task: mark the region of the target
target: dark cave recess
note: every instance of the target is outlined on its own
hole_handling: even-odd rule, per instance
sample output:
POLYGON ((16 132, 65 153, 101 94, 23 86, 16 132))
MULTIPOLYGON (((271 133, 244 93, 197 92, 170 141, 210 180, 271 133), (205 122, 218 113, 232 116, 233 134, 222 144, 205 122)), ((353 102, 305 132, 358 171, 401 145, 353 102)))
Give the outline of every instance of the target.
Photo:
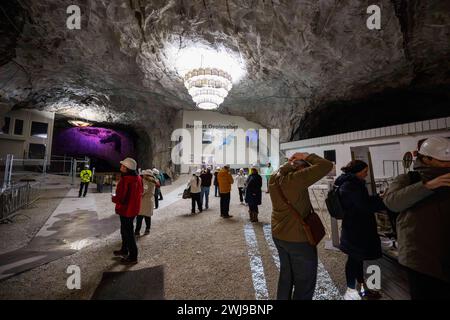
POLYGON ((291 141, 300 140, 343 133, 389 126, 450 116, 450 91, 448 86, 444 86, 426 90, 398 89, 390 89, 361 100, 331 102, 323 105, 304 115, 299 126, 291 137, 291 141))

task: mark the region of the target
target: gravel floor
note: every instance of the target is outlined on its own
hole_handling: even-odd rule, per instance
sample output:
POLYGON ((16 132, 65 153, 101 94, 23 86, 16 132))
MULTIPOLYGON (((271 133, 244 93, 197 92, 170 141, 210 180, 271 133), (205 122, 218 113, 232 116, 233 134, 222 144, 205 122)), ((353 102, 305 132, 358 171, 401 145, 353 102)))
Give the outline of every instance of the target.
MULTIPOLYGON (((191 200, 179 200, 171 205, 156 211, 153 217, 151 234, 140 238, 138 242, 140 263, 130 268, 120 265, 112 257, 112 251, 120 247, 120 235, 117 231, 72 255, 47 264, 0 282, 0 299, 89 299, 100 281, 104 271, 118 271, 163 265, 165 272, 165 298, 170 299, 255 299, 255 292, 253 287, 244 229, 248 218, 247 207, 239 204, 238 193, 235 187, 232 191, 230 214, 235 216, 231 219, 225 220, 219 217, 219 198, 210 195, 210 209, 200 214, 190 215, 191 200), (81 269, 81 290, 70 290, 66 288, 67 267, 71 265, 78 265, 81 269)), ((270 224, 270 199, 268 194, 263 194, 263 204, 260 208, 260 223, 253 224, 262 260, 270 299, 275 298, 278 276, 278 272, 263 233, 263 224, 270 224)), ((2 235, 18 233, 27 234, 27 239, 32 238, 28 228, 39 229, 56 206, 61 193, 47 193, 48 201, 42 200, 36 203, 36 210, 43 216, 25 228, 13 224, 0 226, 2 235)), ((345 256, 341 253, 323 249, 323 244, 319 244, 319 257, 340 291, 344 291, 345 281, 343 269, 345 256)), ((112 212, 113 208, 109 194, 96 194, 97 207, 106 212, 112 212)), ((163 195, 186 183, 187 177, 182 177, 171 185, 163 187, 163 195)), ((2 241, 2 249, 12 248, 8 241, 2 241)), ((21 243, 27 243, 24 238, 21 243)))

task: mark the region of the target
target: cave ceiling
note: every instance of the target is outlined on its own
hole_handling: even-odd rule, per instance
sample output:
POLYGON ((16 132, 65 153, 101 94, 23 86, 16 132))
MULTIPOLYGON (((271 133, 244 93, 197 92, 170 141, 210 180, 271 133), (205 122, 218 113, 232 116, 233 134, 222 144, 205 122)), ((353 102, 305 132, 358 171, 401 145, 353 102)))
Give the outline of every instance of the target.
MULTIPOLYGON (((0 104, 3 109, 20 108, 35 108, 57 112, 66 116, 101 122, 124 123, 147 122, 162 125, 179 110, 195 110, 194 104, 168 54, 168 47, 185 48, 196 44, 213 48, 223 47, 242 59, 246 73, 234 86, 218 111, 233 115, 241 115, 266 127, 282 129, 282 140, 321 134, 313 127, 326 125, 320 115, 345 114, 347 101, 355 120, 365 116, 364 107, 392 111, 398 105, 400 115, 408 107, 420 109, 422 105, 412 101, 430 102, 431 97, 439 96, 433 115, 449 115, 450 53, 450 1, 388 0, 376 1, 381 9, 381 30, 367 29, 367 8, 373 1, 339 0, 168 0, 85 0, 73 1, 51 0, 8 0, 0 3, 0 104), (76 3, 81 8, 81 30, 67 29, 67 6, 76 3), (405 99, 391 99, 392 93, 398 92, 405 99)), ((427 117, 426 110, 412 119, 427 117)), ((374 126, 369 120, 365 126, 374 126)), ((382 112, 371 112, 382 116, 382 112)))

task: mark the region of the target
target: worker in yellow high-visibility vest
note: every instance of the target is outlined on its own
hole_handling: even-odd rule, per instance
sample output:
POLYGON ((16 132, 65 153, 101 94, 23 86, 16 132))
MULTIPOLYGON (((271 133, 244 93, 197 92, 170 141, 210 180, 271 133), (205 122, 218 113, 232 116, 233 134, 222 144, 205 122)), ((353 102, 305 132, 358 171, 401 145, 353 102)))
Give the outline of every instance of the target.
POLYGON ((89 165, 87 164, 86 163, 84 170, 81 171, 80 176, 81 181, 80 186, 79 193, 79 197, 81 197, 83 191, 83 187, 84 189, 83 197, 85 197, 87 193, 89 183, 91 180, 92 175, 92 171, 89 169, 89 165))

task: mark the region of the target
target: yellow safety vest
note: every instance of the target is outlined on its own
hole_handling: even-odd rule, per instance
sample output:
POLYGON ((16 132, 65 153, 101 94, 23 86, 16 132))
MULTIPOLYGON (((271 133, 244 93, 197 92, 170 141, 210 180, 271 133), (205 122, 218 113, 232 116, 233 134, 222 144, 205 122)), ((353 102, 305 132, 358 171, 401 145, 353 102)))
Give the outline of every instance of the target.
POLYGON ((88 169, 86 170, 87 169, 83 170, 82 170, 80 174, 81 182, 90 182, 92 175, 92 171, 88 169))

